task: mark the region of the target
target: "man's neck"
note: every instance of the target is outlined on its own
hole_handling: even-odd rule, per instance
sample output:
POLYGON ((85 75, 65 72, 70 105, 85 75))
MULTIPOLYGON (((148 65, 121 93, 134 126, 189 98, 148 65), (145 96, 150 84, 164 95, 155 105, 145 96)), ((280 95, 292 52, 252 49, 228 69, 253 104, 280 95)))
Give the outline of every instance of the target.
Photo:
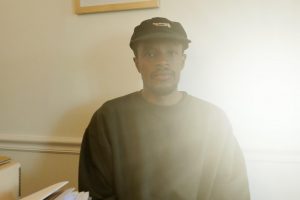
POLYGON ((169 106, 177 104, 182 98, 183 97, 183 93, 178 91, 175 91, 169 94, 163 95, 157 95, 147 91, 143 89, 141 92, 143 98, 150 103, 163 106, 169 106))

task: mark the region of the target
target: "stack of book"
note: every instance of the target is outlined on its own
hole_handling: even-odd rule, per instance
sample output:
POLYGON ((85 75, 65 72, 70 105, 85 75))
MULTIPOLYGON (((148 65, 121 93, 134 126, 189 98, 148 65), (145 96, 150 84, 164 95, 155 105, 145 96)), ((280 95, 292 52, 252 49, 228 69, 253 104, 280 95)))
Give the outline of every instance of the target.
POLYGON ((0 156, 0 165, 6 164, 6 163, 10 162, 11 158, 7 156, 1 155, 0 156))
POLYGON ((80 192, 74 190, 76 189, 72 188, 64 190, 61 188, 64 186, 69 182, 67 181, 63 181, 50 186, 36 192, 32 194, 21 199, 22 200, 89 200, 89 193, 87 192, 80 192))
POLYGON ((20 195, 20 170, 21 166, 18 162, 14 161, 9 157, 8 156, 0 155, 0 199, 3 200, 17 200, 20 195))
MULTIPOLYGON (((20 164, 16 163, 17 162, 12 161, 10 157, 2 155, 0 155, 0 169, 2 169, 0 175, 0 200, 9 199, 16 199, 21 193, 17 194, 20 189, 17 189, 20 187, 18 182, 19 178, 19 174, 20 164)), ((63 181, 58 183, 57 183, 42 189, 32 194, 20 199, 21 200, 90 200, 88 192, 79 192, 74 189, 76 188, 62 189, 69 181, 63 181)))

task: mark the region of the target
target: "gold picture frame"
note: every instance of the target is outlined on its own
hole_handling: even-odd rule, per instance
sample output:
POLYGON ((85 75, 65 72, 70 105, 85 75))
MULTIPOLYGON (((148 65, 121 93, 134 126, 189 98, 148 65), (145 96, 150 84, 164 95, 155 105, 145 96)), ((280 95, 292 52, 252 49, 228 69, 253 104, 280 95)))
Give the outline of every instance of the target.
POLYGON ((129 10, 138 9, 155 8, 159 7, 159 0, 75 0, 75 13, 78 14, 84 14, 100 12, 109 12, 114 11, 129 10))

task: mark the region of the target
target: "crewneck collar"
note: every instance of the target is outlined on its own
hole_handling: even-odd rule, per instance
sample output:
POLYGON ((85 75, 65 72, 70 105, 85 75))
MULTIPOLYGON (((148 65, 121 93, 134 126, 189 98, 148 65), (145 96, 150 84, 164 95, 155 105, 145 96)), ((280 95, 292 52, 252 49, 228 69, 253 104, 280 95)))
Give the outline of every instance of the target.
POLYGON ((178 107, 185 102, 188 96, 188 94, 184 91, 179 91, 182 93, 182 97, 181 98, 176 104, 168 105, 161 105, 152 103, 148 101, 142 96, 142 92, 141 91, 143 90, 141 90, 137 92, 137 94, 142 103, 145 104, 145 105, 153 108, 153 109, 157 108, 158 109, 168 109, 178 107))

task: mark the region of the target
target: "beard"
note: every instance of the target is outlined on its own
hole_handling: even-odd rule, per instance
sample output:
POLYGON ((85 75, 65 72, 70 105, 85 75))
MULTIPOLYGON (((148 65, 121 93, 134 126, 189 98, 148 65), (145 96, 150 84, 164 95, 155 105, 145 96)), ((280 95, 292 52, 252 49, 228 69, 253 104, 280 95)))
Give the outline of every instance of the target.
POLYGON ((158 85, 149 85, 145 83, 144 84, 144 88, 147 88, 150 92, 151 90, 151 93, 156 95, 159 96, 165 96, 170 94, 174 92, 175 91, 177 91, 178 85, 177 81, 176 83, 174 83, 166 85, 162 84, 158 85))

